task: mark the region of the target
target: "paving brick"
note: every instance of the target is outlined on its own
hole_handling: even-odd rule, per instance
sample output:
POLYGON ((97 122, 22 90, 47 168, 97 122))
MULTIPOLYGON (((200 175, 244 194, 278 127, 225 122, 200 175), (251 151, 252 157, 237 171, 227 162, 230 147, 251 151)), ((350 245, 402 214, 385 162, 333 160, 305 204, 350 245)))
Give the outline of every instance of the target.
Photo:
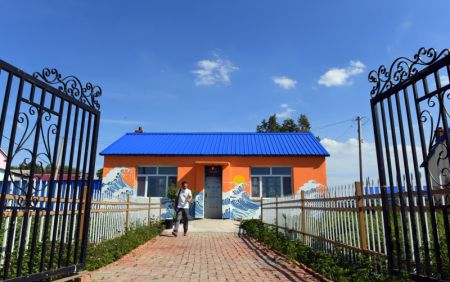
POLYGON ((84 281, 256 281, 273 281, 277 280, 284 281, 318 281, 304 269, 292 263, 251 239, 244 237, 240 237, 234 233, 192 233, 186 237, 160 236, 152 240, 116 262, 82 277, 84 281))

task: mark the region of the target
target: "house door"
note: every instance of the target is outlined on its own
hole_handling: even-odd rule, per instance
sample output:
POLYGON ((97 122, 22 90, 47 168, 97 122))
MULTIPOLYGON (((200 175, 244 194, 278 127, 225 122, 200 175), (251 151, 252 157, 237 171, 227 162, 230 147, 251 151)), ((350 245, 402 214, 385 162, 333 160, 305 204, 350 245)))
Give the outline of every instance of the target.
POLYGON ((206 166, 205 169, 205 218, 222 218, 222 167, 218 166, 206 166))

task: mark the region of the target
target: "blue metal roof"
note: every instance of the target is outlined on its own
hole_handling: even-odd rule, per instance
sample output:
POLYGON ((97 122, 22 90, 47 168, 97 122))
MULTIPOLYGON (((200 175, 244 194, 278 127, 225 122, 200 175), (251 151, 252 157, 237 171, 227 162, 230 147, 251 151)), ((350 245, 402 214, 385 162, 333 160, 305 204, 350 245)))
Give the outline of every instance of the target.
POLYGON ((224 133, 214 132, 212 133, 127 133, 105 149, 99 154, 104 155, 200 155, 211 156, 215 155, 252 156, 329 156, 329 154, 312 133, 308 132, 282 133, 224 133))

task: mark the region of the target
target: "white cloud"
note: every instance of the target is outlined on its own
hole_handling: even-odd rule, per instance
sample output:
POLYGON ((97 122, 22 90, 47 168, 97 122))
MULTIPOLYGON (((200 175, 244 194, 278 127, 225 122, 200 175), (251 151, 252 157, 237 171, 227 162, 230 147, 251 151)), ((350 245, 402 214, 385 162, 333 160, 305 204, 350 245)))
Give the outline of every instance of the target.
POLYGON ((289 78, 285 76, 281 76, 277 77, 272 77, 273 82, 282 88, 287 90, 296 87, 297 81, 293 79, 289 78))
POLYGON ((362 73, 365 69, 365 65, 360 61, 355 61, 351 60, 349 67, 345 68, 333 68, 329 69, 326 73, 321 76, 318 82, 319 85, 323 85, 327 87, 337 86, 352 85, 351 77, 362 73))
MULTIPOLYGON (((358 142, 358 140, 354 138, 349 139, 343 143, 332 139, 325 138, 321 140, 321 144, 326 148, 330 155, 327 159, 327 181, 329 185, 344 184, 350 184, 359 180, 358 142)), ((377 178, 377 161, 374 143, 363 142, 362 146, 363 158, 363 165, 364 177, 377 178)))
POLYGON ((403 32, 409 30, 413 25, 412 15, 410 14, 408 15, 402 19, 400 23, 398 29, 397 27, 398 32, 403 32))
POLYGON ((228 60, 223 59, 218 55, 214 53, 214 59, 212 60, 205 59, 197 62, 198 69, 191 71, 195 76, 195 84, 198 86, 209 86, 214 85, 218 83, 228 84, 231 82, 230 75, 233 72, 239 69, 238 67, 234 65, 228 60))
POLYGON ((406 30, 410 29, 413 23, 412 22, 410 19, 405 19, 401 22, 400 27, 402 30, 406 30))
POLYGON ((284 110, 281 112, 276 114, 277 117, 285 119, 288 118, 292 117, 291 116, 296 110, 289 107, 289 105, 285 103, 284 103, 279 106, 284 110))
MULTIPOLYGON (((324 138, 320 142, 326 149, 329 152, 330 156, 327 160, 327 180, 329 185, 344 184, 350 184, 359 181, 359 163, 358 140, 354 138, 351 138, 344 142, 340 142, 332 139, 324 138)), ((378 181, 378 176, 377 160, 376 153, 375 144, 365 141, 362 144, 363 175, 364 180, 368 177, 373 180, 378 181)), ((407 144, 406 149, 408 157, 408 165, 411 173, 413 173, 412 152, 412 147, 407 144)), ((391 160, 392 164, 394 164, 394 151, 392 146, 390 146, 391 160)), ((402 174, 402 179, 405 171, 403 162, 401 160, 400 165, 400 170, 402 174)), ((397 146, 399 156, 402 156, 402 145, 397 146)), ((418 161, 420 165, 423 161, 419 154, 418 161)), ((421 153, 421 148, 417 146, 416 151, 421 153)), ((422 175, 424 175, 422 168, 421 170, 422 175)))

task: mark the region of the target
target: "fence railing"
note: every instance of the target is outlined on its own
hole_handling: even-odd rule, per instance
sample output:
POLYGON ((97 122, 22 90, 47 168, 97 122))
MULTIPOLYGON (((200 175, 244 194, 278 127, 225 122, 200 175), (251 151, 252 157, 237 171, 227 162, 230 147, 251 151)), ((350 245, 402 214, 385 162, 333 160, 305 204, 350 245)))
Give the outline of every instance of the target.
MULTIPOLYGON (((44 187, 31 198, 36 209, 28 211, 29 221, 33 224, 28 224, 26 232, 22 233, 23 223, 23 218, 26 212, 13 209, 7 209, 3 212, 4 220, 0 230, 1 245, 0 256, 0 264, 2 264, 6 256, 8 240, 12 246, 11 253, 15 252, 20 248, 19 243, 23 241, 25 250, 32 249, 31 245, 40 245, 43 241, 45 215, 47 214, 46 207, 50 204, 49 219, 48 240, 58 242, 57 246, 69 246, 81 238, 84 216, 77 216, 84 213, 85 209, 86 189, 79 189, 76 196, 72 190, 73 184, 68 185, 66 180, 60 185, 56 182, 53 195, 47 195, 49 188, 43 180, 33 185, 44 187), (71 195, 67 198, 58 198, 58 195, 71 195), (79 208, 73 208, 80 203, 80 198, 83 205, 79 208), (25 240, 21 239, 21 234, 25 234, 25 240), (81 228, 76 235, 77 225, 81 228), (59 239, 64 237, 64 243, 59 239), (61 191, 57 191, 60 186, 61 191), (60 237, 62 233, 66 235, 60 237)), ((99 181, 94 187, 91 210, 91 218, 89 228, 89 242, 97 243, 123 235, 128 230, 136 226, 148 224, 159 221, 161 217, 161 198, 136 197, 122 194, 118 195, 100 190, 101 186, 99 181)), ((17 206, 26 198, 21 191, 15 188, 27 186, 26 180, 19 180, 7 186, 6 202, 10 208, 17 206)))
MULTIPOLYGON (((315 249, 331 252, 339 247, 346 253, 350 255, 361 253, 382 258, 386 258, 386 251, 385 232, 384 228, 381 195, 378 188, 372 183, 368 183, 363 188, 358 181, 351 185, 325 187, 304 191, 293 196, 280 198, 261 198, 261 220, 265 223, 271 225, 279 231, 284 233, 292 239, 301 240, 305 244, 315 249)), ((417 192, 412 192, 413 198, 412 202, 408 203, 408 194, 403 187, 400 193, 395 186, 391 192, 388 186, 388 193, 394 197, 388 200, 388 205, 396 207, 395 216, 402 217, 404 226, 405 238, 409 244, 400 244, 412 247, 411 222, 419 220, 419 210, 417 206, 417 192), (395 204, 402 199, 409 206, 413 207, 413 213, 406 213, 395 204)), ((432 190, 432 195, 437 198, 443 199, 450 194, 448 189, 432 190)), ((425 234, 417 234, 424 239, 430 238, 429 216, 426 216, 425 229, 425 234)), ((425 204, 424 210, 429 214, 429 207, 425 204)), ((422 186, 422 190, 428 189, 422 186)), ((406 253, 404 247, 402 252, 406 253)))
POLYGON ((132 196, 125 194, 116 195, 110 192, 95 191, 93 199, 91 213, 91 220, 89 236, 89 242, 96 243, 122 235, 129 229, 139 225, 143 225, 158 222, 161 218, 162 207, 161 198, 142 197, 132 196))

